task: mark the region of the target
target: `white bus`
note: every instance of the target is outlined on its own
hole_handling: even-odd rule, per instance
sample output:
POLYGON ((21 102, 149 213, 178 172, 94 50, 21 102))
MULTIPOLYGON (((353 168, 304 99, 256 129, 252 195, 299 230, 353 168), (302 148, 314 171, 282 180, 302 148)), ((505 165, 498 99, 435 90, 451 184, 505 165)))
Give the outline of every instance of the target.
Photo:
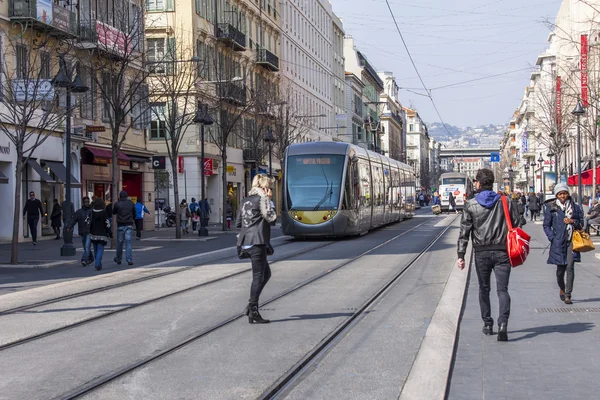
POLYGON ((452 193, 456 204, 456 209, 460 210, 463 209, 467 200, 473 197, 473 183, 466 173, 459 173, 451 172, 442 174, 440 177, 438 192, 440 195, 441 205, 442 211, 448 211, 449 207, 449 193, 452 193))

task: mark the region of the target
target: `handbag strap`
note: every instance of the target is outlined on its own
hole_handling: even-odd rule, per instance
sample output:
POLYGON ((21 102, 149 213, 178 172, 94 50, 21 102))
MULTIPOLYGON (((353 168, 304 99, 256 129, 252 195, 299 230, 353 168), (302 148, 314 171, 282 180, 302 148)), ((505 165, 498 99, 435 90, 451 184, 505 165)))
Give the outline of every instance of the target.
POLYGON ((513 228, 512 221, 511 221, 508 207, 508 203, 506 197, 507 196, 501 196, 501 200, 503 205, 504 213, 506 221, 509 230, 510 232, 513 228))

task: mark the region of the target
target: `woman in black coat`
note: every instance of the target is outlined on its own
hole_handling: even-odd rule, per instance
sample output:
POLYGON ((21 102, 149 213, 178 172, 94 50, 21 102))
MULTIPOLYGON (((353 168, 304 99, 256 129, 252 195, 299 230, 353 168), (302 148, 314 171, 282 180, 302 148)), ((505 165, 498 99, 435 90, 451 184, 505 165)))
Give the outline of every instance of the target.
POLYGON ((547 263, 557 265, 556 273, 558 285, 560 289, 559 296, 566 304, 572 304, 571 297, 573 288, 574 276, 574 268, 575 262, 581 262, 581 256, 579 252, 573 252, 572 247, 572 236, 574 230, 579 230, 583 228, 583 211, 571 198, 568 191, 568 187, 565 183, 560 183, 555 186, 554 192, 556 199, 547 202, 544 219, 543 228, 546 235, 550 243, 549 257, 547 263), (565 274, 566 273, 567 281, 565 286, 565 274))
POLYGON ((250 255, 253 275, 251 286, 249 303, 245 311, 249 318, 249 323, 267 323, 271 321, 262 318, 258 309, 259 297, 266 284, 272 275, 267 259, 267 255, 272 255, 273 251, 270 244, 271 230, 270 223, 276 220, 276 214, 271 205, 272 190, 271 192, 272 179, 263 174, 258 174, 253 178, 252 188, 242 202, 240 208, 239 215, 236 221, 236 226, 241 229, 237 242, 238 248, 250 255))
POLYGON ((60 229, 62 225, 61 223, 62 209, 59 204, 57 199, 54 199, 54 202, 51 214, 51 226, 53 229, 56 235, 56 240, 60 240, 60 229))
POLYGON ((531 215, 530 216, 530 221, 537 221, 537 216, 541 208, 540 203, 538 196, 534 195, 536 194, 532 192, 529 196, 529 210, 531 215))
POLYGON ((104 247, 108 242, 108 238, 110 234, 110 226, 109 219, 105 204, 102 198, 96 198, 93 205, 93 209, 88 218, 90 236, 90 240, 93 246, 95 267, 98 271, 102 269, 102 260, 104 251, 104 247))

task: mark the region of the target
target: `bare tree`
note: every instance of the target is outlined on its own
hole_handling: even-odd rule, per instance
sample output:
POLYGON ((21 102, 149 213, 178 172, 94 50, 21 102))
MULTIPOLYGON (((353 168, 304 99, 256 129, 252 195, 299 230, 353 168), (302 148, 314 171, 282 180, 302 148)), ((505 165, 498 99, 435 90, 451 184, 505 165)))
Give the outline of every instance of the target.
POLYGON ((64 132, 65 110, 58 108, 52 83, 52 73, 58 63, 58 53, 68 53, 68 44, 50 37, 46 32, 33 32, 25 25, 13 24, 13 30, 4 31, 3 41, 5 53, 0 62, 0 129, 13 144, 16 152, 15 175, 15 200, 13 214, 13 228, 10 264, 18 264, 18 243, 21 215, 21 196, 23 172, 33 154, 52 134, 64 132), (22 28, 17 33, 14 28, 22 28), (6 60, 15 60, 14 64, 6 60))
MULTIPOLYGON (((124 2, 123 8, 115 7, 111 15, 104 16, 104 22, 93 20, 87 21, 85 15, 81 16, 82 31, 89 33, 89 37, 82 38, 86 43, 91 42, 92 46, 82 45, 82 50, 77 53, 80 62, 88 70, 93 86, 97 88, 101 104, 101 113, 102 121, 108 124, 112 151, 112 180, 111 203, 116 203, 119 178, 118 155, 130 132, 134 129, 142 129, 146 127, 149 119, 149 101, 150 95, 147 79, 151 70, 145 66, 144 39, 144 15, 140 6, 134 3, 124 2)), ((113 228, 115 232, 117 224, 113 222, 113 228)))
MULTIPOLYGON (((151 96, 151 104, 152 116, 164 131, 160 133, 164 140, 172 171, 177 171, 177 165, 180 147, 188 130, 193 127, 197 109, 197 76, 201 71, 197 70, 203 66, 194 55, 194 49, 186 46, 190 39, 179 30, 180 34, 167 38, 167 48, 164 54, 160 54, 154 49, 149 49, 147 66, 152 75, 148 80, 151 96)), ((179 205, 179 188, 178 179, 174 178, 172 183, 175 207, 179 205)), ((176 211, 176 238, 181 239, 181 222, 180 213, 176 211)))

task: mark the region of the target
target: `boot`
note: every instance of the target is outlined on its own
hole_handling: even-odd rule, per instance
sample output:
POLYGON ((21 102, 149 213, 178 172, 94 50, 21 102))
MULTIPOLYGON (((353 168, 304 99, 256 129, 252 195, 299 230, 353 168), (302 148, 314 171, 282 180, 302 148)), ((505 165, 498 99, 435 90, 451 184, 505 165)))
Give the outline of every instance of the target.
POLYGON ((248 316, 250 325, 251 324, 256 323, 261 324, 268 323, 271 321, 269 320, 263 319, 263 318, 260 314, 258 309, 258 305, 255 303, 251 303, 253 304, 249 304, 249 316, 248 316))
POLYGON ((499 324, 498 334, 497 337, 497 341, 504 341, 504 342, 508 340, 507 333, 507 323, 504 322, 499 324))

